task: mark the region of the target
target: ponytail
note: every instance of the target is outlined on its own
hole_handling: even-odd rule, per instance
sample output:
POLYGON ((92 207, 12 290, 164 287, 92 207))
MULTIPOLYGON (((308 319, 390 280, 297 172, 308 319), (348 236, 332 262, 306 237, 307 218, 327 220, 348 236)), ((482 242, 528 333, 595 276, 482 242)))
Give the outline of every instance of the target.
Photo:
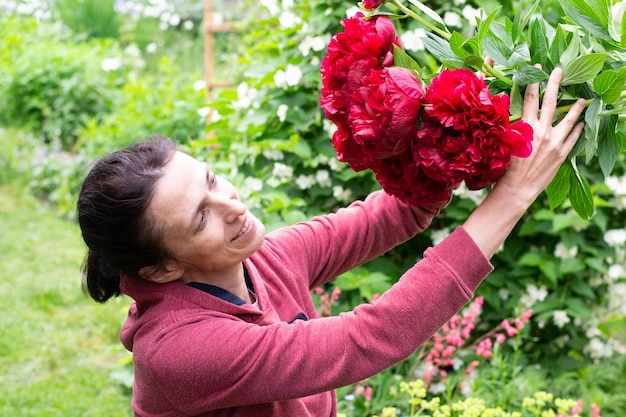
POLYGON ((90 295, 91 298, 100 303, 106 302, 109 298, 116 297, 121 295, 120 282, 121 271, 117 270, 109 265, 97 254, 93 251, 89 250, 82 267, 83 286, 83 290, 90 295))

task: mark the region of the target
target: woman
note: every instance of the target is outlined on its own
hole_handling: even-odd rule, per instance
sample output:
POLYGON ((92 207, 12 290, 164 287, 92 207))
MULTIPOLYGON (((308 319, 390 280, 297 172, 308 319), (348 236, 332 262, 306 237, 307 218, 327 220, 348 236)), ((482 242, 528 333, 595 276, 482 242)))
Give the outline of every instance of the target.
POLYGON ((78 220, 89 251, 84 269, 89 294, 100 303, 123 292, 134 299, 120 336, 124 345, 133 352, 135 375, 132 404, 136 416, 336 416, 335 388, 363 380, 409 356, 468 301, 492 267, 488 261, 538 194, 546 187, 582 132, 582 124, 575 124, 585 105, 578 101, 558 125, 552 126, 561 71, 554 71, 548 82, 539 118, 538 84, 527 87, 522 117, 535 128, 534 150, 530 158, 513 160, 509 169, 466 222, 441 243, 425 252, 424 257, 376 301, 335 317, 318 318, 309 291, 402 243, 427 227, 442 207, 412 208, 379 191, 335 213, 266 234, 263 226, 238 199, 234 186, 216 175, 206 165, 175 149, 174 144, 162 138, 137 144, 99 160, 87 177, 78 201, 78 220))

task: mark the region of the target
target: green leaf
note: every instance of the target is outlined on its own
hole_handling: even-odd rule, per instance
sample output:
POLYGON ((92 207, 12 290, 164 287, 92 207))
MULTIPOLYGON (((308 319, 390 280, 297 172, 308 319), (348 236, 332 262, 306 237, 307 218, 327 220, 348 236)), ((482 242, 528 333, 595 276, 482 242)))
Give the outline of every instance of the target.
POLYGON ((591 319, 591 311, 589 307, 584 303, 584 301, 579 298, 572 298, 574 297, 566 299, 566 310, 570 315, 574 317, 578 317, 582 319, 591 319))
POLYGON ((510 103, 509 112, 511 116, 521 116, 522 112, 523 102, 523 98, 522 93, 518 85, 515 82, 511 88, 509 95, 510 97, 510 103))
POLYGON ((590 286, 585 282, 581 279, 575 279, 572 284, 571 288, 575 293, 583 296, 589 299, 595 299, 596 297, 594 292, 590 286))
POLYGON ((479 71, 482 69, 484 62, 483 58, 479 56, 475 55, 468 55, 464 60, 464 65, 470 68, 474 68, 475 70, 479 71))
POLYGON ((609 176, 613 170, 615 164, 619 158, 622 147, 622 138, 618 135, 616 133, 618 119, 616 115, 603 119, 605 120, 601 125, 599 133, 598 154, 599 163, 603 174, 605 178, 609 176))
POLYGON ((544 19, 536 18, 531 21, 529 29, 529 42, 530 52, 534 62, 545 64, 548 58, 549 42, 546 33, 545 24, 544 19))
POLYGON ((527 25, 530 19, 535 13, 535 11, 540 1, 538 0, 528 9, 519 6, 516 14, 514 18, 513 25, 512 37, 514 41, 518 41, 524 29, 527 25))
POLYGON ((564 67, 568 65, 580 56, 581 52, 581 41, 579 37, 575 35, 571 36, 566 49, 561 53, 559 61, 558 61, 561 67, 564 67))
POLYGON ((516 67, 520 65, 530 62, 530 52, 527 43, 521 43, 516 45, 507 61, 507 64, 512 67, 516 67))
POLYGON ((550 46, 549 54, 551 62, 556 65, 556 64, 560 63, 562 53, 567 49, 568 44, 567 39, 568 37, 560 25, 556 29, 554 37, 550 46))
POLYGON ((612 39, 608 30, 609 20, 610 0, 561 0, 560 3, 566 15, 576 22, 580 26, 585 30, 587 30, 593 35, 604 40, 611 41, 612 39))
POLYGON ((426 49, 438 60, 442 62, 457 63, 458 66, 462 66, 462 62, 452 51, 448 42, 437 36, 429 32, 428 32, 426 37, 422 39, 426 49))
POLYGON ((594 99, 585 112, 585 125, 584 132, 586 143, 585 142, 586 158, 586 163, 587 165, 596 154, 598 146, 599 119, 598 114, 602 108, 602 103, 601 99, 594 99))
POLYGON ((626 67, 621 67, 619 71, 611 70, 607 70, 599 74, 593 81, 594 90, 602 96, 602 100, 607 104, 612 104, 619 98, 624 88, 626 81, 626 67))
POLYGON ((593 53, 579 57, 569 63, 563 68, 563 73, 561 82, 561 86, 580 84, 590 81, 599 73, 603 66, 607 56, 607 53, 593 53))
POLYGON ((394 64, 399 67, 417 71, 415 72, 420 73, 422 69, 418 63, 409 55, 401 48, 394 44, 393 46, 394 50, 393 54, 394 58, 394 64))
POLYGON ((557 265, 554 261, 543 261, 539 266, 539 268, 548 282, 550 288, 554 288, 557 286, 558 276, 559 275, 557 265))
MULTIPOLYGON (((478 43, 482 49, 482 44, 485 38, 489 32, 491 25, 495 19, 497 14, 501 7, 498 7, 491 12, 485 19, 482 19, 478 26, 476 38, 478 43)), ((478 54, 481 55, 483 54, 478 54)))
POLYGON ((574 173, 569 163, 563 163, 560 167, 553 179, 546 189, 550 210, 552 210, 561 205, 566 198, 568 196, 571 182, 570 178, 574 173))
POLYGON ((588 219, 593 215, 594 209, 594 204, 592 192, 587 181, 577 170, 575 166, 573 166, 575 173, 575 175, 570 176, 570 200, 573 208, 581 218, 588 219))
POLYGON ((548 75, 542 70, 531 65, 525 65, 520 68, 518 72, 513 75, 512 79, 514 83, 520 86, 523 86, 543 81, 548 79, 548 75))
POLYGON ((491 57, 495 62, 504 63, 508 62, 509 58, 513 52, 502 39, 492 33, 488 33, 490 34, 484 39, 483 46, 484 51, 486 56, 491 57))
POLYGON ((453 53, 459 58, 463 59, 471 53, 465 49, 464 46, 466 40, 464 36, 454 30, 449 41, 450 47, 453 53))

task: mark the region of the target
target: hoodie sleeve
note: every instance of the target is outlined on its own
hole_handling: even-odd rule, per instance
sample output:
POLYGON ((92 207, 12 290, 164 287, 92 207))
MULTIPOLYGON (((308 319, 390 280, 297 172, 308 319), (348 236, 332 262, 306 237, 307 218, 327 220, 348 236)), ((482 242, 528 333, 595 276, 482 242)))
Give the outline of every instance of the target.
POLYGON ((382 191, 371 193, 364 201, 356 201, 348 207, 328 215, 316 217, 310 221, 279 229, 269 235, 267 239, 277 257, 283 257, 281 264, 286 265, 298 276, 305 276, 309 278, 309 288, 314 288, 333 279, 339 275, 376 257, 405 242, 427 228, 440 210, 430 207, 412 207, 403 203, 382 191))
POLYGON ((462 228, 458 228, 441 243, 425 252, 423 259, 405 273, 396 284, 374 303, 361 305, 353 311, 336 316, 289 323, 254 324, 224 316, 211 316, 211 312, 182 315, 163 322, 152 343, 144 344, 146 351, 136 351, 150 371, 152 383, 183 415, 194 415, 211 410, 299 398, 344 386, 374 375, 410 355, 453 315, 470 300, 476 288, 493 267, 462 228))

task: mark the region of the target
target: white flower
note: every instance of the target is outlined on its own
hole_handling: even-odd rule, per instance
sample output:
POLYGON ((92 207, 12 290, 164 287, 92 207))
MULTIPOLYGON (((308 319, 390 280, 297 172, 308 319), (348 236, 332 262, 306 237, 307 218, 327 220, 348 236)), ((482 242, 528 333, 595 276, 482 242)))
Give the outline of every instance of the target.
POLYGON ((445 383, 441 382, 431 384, 429 388, 428 387, 428 392, 434 395, 437 395, 442 393, 446 391, 446 387, 445 383))
POLYGON ((125 48, 124 51, 125 54, 133 57, 137 57, 141 56, 141 52, 137 46, 133 44, 125 48))
POLYGON ((504 288, 501 288, 498 290, 498 294, 502 300, 506 300, 509 298, 510 294, 508 290, 504 288))
POLYGON ((122 62, 121 58, 106 58, 102 60, 101 65, 101 69, 106 72, 114 71, 120 68, 122 64, 122 62))
POLYGON ((286 119, 287 112, 288 110, 288 106, 284 104, 280 104, 277 110, 277 115, 279 119, 280 122, 284 122, 286 119))
POLYGON ((302 72, 299 67, 288 63, 285 70, 277 70, 274 76, 274 81, 277 87, 284 89, 294 86, 298 85, 302 76, 302 72))
POLYGON ((589 279, 589 284, 592 288, 596 288, 600 286, 604 283, 604 281, 601 275, 595 275, 589 279))
POLYGON ((603 237, 604 241, 610 246, 615 247, 623 246, 626 242, 626 229, 612 229, 606 231, 603 237))
POLYGON ((420 51, 425 49, 422 38, 426 37, 426 33, 424 29, 420 28, 413 31, 408 31, 404 33, 400 37, 401 41, 403 45, 406 50, 415 51, 420 51))
POLYGON ((189 20, 185 20, 187 21, 184 21, 183 26, 184 29, 189 31, 193 29, 194 28, 194 24, 193 21, 189 20))
POLYGON ((332 185, 332 181, 330 177, 329 171, 325 170, 320 170, 316 172, 315 177, 318 184, 322 187, 329 187, 332 185))
POLYGON ((305 37, 298 47, 303 56, 308 56, 311 50, 316 51, 320 51, 326 48, 326 46, 330 40, 330 36, 328 33, 327 35, 317 36, 314 37, 310 36, 305 37))
POLYGON ((450 232, 449 228, 444 228, 440 230, 431 231, 431 240, 433 241, 433 245, 436 245, 445 239, 450 233, 450 232))
POLYGON ((260 4, 267 8, 271 16, 277 16, 280 11, 276 0, 260 0, 260 4))
POLYGON ((345 189, 341 186, 339 185, 335 185, 337 186, 333 186, 333 194, 334 198, 341 202, 342 202, 346 203, 352 201, 353 198, 352 193, 350 189, 345 189))
POLYGON ((457 189, 453 190, 453 195, 464 199, 468 199, 472 201, 477 205, 478 205, 483 201, 486 196, 486 192, 483 190, 473 191, 475 190, 469 190, 465 184, 466 183, 462 183, 457 189))
POLYGON ((237 90, 238 101, 233 102, 233 107, 240 110, 249 108, 253 105, 253 101, 255 100, 258 95, 258 90, 254 88, 250 88, 246 82, 243 82, 238 85, 237 90))
POLYGON ((283 29, 288 29, 294 27, 298 24, 301 23, 301 19, 298 17, 293 13, 289 11, 282 12, 279 18, 280 27, 283 29))
POLYGON ((146 46, 146 52, 152 54, 156 52, 158 48, 158 45, 154 42, 152 42, 146 46))
POLYGON ((520 299, 521 304, 526 308, 531 308, 535 303, 544 301, 548 294, 547 289, 544 285, 538 288, 535 284, 529 284, 526 289, 526 293, 521 296, 520 299))
POLYGON ((211 110, 211 108, 206 106, 197 110, 197 112, 200 117, 204 119, 205 118, 210 114, 211 110))
POLYGON ((348 18, 352 18, 359 12, 361 12, 361 10, 359 7, 355 6, 352 7, 346 10, 346 17, 348 18))
POLYGON ((611 176, 606 178, 605 183, 616 195, 626 195, 626 177, 615 177, 611 176))
POLYGON ((284 159, 284 155, 282 151, 277 149, 264 149, 263 151, 263 155, 266 159, 275 161, 279 161, 284 159))
POLYGON ((476 18, 480 18, 481 17, 481 13, 479 9, 474 8, 470 5, 465 5, 465 6, 462 10, 462 16, 468 21, 471 26, 476 26, 476 18))
POLYGON ((300 189, 304 190, 308 189, 314 185, 316 184, 315 177, 312 175, 301 175, 296 178, 295 183, 300 189))
POLYGON ((560 328, 564 327, 563 326, 571 321, 566 311, 562 310, 554 310, 553 313, 553 321, 556 326, 560 328))
POLYGON ((275 163, 274 166, 272 173, 275 176, 279 178, 291 178, 293 174, 293 168, 281 163, 275 163))
POLYGON ((609 292, 609 308, 615 316, 621 317, 626 316, 626 283, 617 283, 611 287, 611 289, 609 292))
POLYGON ((283 0, 282 3, 282 7, 286 9, 293 8, 294 6, 294 1, 292 0, 283 0))
POLYGON ((596 338, 590 340, 589 345, 585 346, 584 350, 591 358, 595 359, 599 359, 605 357, 610 357, 613 353, 613 349, 609 345, 604 343, 600 340, 596 338))
POLYGON ((257 178, 247 177, 245 180, 245 184, 251 191, 255 191, 258 192, 262 190, 263 186, 263 182, 262 180, 257 178))
POLYGON ((194 91, 198 91, 206 89, 207 85, 206 81, 202 80, 197 80, 199 81, 194 82, 193 87, 194 91))
POLYGON ((323 123, 323 128, 328 134, 328 136, 332 138, 334 134, 338 129, 337 125, 336 125, 328 119, 324 118, 323 123))
POLYGON ((608 272, 608 280, 609 282, 613 282, 621 278, 622 278, 626 277, 626 272, 624 268, 621 264, 614 264, 609 267, 608 272))
POLYGON ((455 12, 447 11, 446 11, 443 18, 444 24, 447 26, 458 27, 462 27, 461 16, 455 12))
POLYGON ((562 242, 558 242, 555 247, 554 253, 555 257, 562 259, 568 259, 575 258, 576 256, 578 251, 578 247, 575 245, 571 248, 568 249, 566 245, 562 242))

